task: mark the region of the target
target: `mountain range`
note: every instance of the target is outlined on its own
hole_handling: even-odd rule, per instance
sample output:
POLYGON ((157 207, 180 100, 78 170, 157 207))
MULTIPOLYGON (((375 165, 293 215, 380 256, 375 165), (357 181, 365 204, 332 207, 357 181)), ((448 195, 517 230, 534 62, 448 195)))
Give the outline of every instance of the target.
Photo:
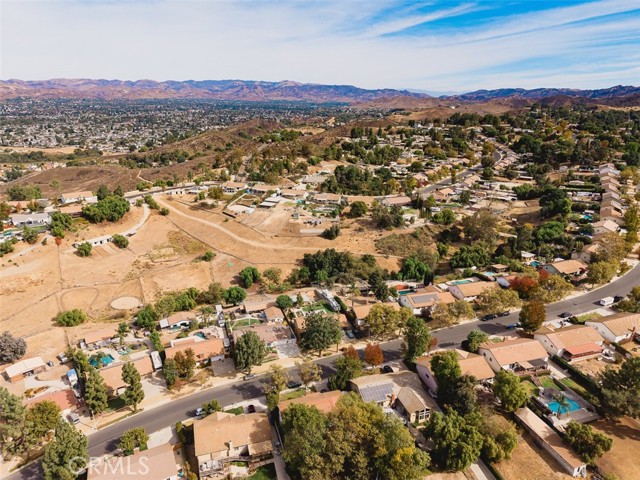
MULTIPOLYGON (((171 81, 160 82, 151 80, 130 81, 94 79, 55 79, 36 81, 12 80, 0 81, 0 100, 22 97, 29 98, 85 98, 111 100, 116 99, 203 99, 245 101, 298 101, 316 103, 327 103, 334 102, 351 104, 371 102, 390 99, 422 100, 433 98, 429 94, 406 90, 386 89, 364 89, 349 85, 332 85, 308 84, 289 81, 274 82, 237 80, 171 81)), ((456 102, 481 102, 499 99, 517 99, 536 100, 557 97, 592 100, 632 99, 637 100, 640 95, 640 87, 618 85, 610 88, 590 90, 555 88, 544 88, 530 89, 512 88, 489 90, 479 90, 463 94, 439 97, 439 99, 456 102)))

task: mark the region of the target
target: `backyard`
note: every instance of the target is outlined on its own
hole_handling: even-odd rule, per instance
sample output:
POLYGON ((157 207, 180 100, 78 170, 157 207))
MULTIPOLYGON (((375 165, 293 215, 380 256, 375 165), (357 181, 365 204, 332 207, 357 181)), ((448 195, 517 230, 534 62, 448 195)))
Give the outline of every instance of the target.
POLYGON ((276 480, 277 476, 275 466, 272 462, 271 464, 264 465, 258 468, 252 475, 248 477, 248 480, 276 480))
POLYGON ((640 463, 635 461, 640 455, 640 426, 634 420, 624 417, 617 419, 602 419, 590 424, 594 429, 612 438, 613 442, 612 449, 596 462, 597 465, 603 473, 616 475, 620 479, 635 479, 640 478, 640 463))

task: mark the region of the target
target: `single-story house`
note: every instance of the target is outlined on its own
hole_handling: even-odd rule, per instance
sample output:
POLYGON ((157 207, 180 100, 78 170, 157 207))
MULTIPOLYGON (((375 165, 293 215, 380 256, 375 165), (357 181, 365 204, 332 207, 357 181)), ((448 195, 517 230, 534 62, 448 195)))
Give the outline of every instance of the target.
POLYGON ((597 254, 600 247, 600 243, 593 243, 591 244, 585 245, 579 253, 575 252, 572 253, 572 259, 577 259, 587 264, 591 263, 594 255, 597 254))
POLYGON ((225 355, 224 341, 220 338, 211 338, 204 340, 199 337, 193 336, 172 340, 169 347, 165 349, 166 359, 174 358, 177 352, 186 352, 186 350, 191 349, 195 355, 196 364, 201 365, 205 364, 209 361, 224 361, 225 355))
POLYGON ((521 251, 521 254, 520 259, 522 263, 529 264, 536 259, 536 255, 534 253, 523 251, 521 251))
POLYGON ((542 344, 536 340, 524 338, 516 338, 497 343, 490 342, 482 344, 479 348, 478 354, 486 358, 493 371, 497 373, 501 370, 507 370, 516 372, 527 371, 535 371, 547 368, 548 354, 542 344))
POLYGON ((83 206, 79 204, 71 204, 63 206, 62 206, 57 209, 61 213, 69 215, 72 217, 76 218, 81 216, 82 214, 82 210, 83 206))
POLYGON ((250 188, 251 193, 255 194, 256 195, 264 195, 270 192, 279 193, 280 189, 279 187, 275 185, 261 184, 256 184, 251 187, 250 188))
MULTIPOLYGON (((100 369, 99 372, 105 382, 110 397, 114 397, 120 394, 121 392, 127 385, 122 379, 122 370, 125 363, 123 362, 116 364, 112 364, 107 367, 100 369)), ((150 375, 154 370, 153 363, 149 354, 131 361, 142 378, 143 376, 150 375)))
POLYGON ((600 220, 600 221, 593 223, 594 234, 599 234, 614 233, 620 231, 620 226, 614 222, 610 220, 600 220))
POLYGON ((222 184, 221 187, 224 194, 234 195, 238 192, 247 188, 247 184, 240 182, 233 182, 229 181, 222 184))
POLYGON ((63 415, 71 411, 76 409, 78 405, 78 401, 72 389, 66 388, 66 389, 48 392, 26 400, 25 403, 29 408, 40 402, 47 401, 53 401, 58 407, 63 415))
POLYGON ((262 312, 268 308, 276 305, 274 298, 270 297, 265 297, 259 298, 256 296, 252 296, 241 304, 243 309, 245 313, 251 313, 262 312))
POLYGON ((496 273, 502 273, 508 271, 509 267, 507 265, 501 264, 494 264, 490 266, 490 268, 491 270, 496 273))
MULTIPOLYGON (((458 356, 458 360, 461 370, 461 375, 471 375, 476 378, 478 382, 486 384, 492 382, 495 374, 485 358, 486 357, 458 349, 454 349, 458 356)), ((418 376, 430 392, 434 394, 437 392, 437 384, 431 369, 431 359, 439 352, 434 352, 428 356, 422 356, 416 359, 416 367, 418 376)))
POLYGON ((305 200, 308 195, 307 191, 303 190, 291 189, 281 189, 280 194, 283 197, 292 200, 305 200))
POLYGON ((342 196, 338 194, 328 193, 319 193, 314 195, 313 200, 318 203, 327 204, 332 204, 337 205, 341 203, 342 196))
POLYGON ((587 474, 587 465, 572 449, 565 444, 559 434, 557 433, 531 410, 527 406, 517 411, 515 414, 519 421, 523 426, 534 438, 535 442, 547 451, 563 468, 568 473, 574 477, 579 477, 586 478, 587 474))
MULTIPOLYGON (((362 305, 355 305, 352 309, 357 325, 363 325, 365 322, 365 320, 373 306, 381 303, 377 302, 375 303, 370 303, 362 305)), ((386 305, 399 311, 401 307, 398 303, 383 303, 383 305, 386 305)))
POLYGON ((611 207, 604 207, 600 209, 600 220, 610 220, 620 226, 625 226, 624 216, 621 212, 611 207))
POLYGON ((101 458, 93 457, 87 468, 87 480, 119 480, 130 477, 134 478, 138 476, 147 480, 177 480, 183 476, 179 474, 182 469, 176 458, 171 444, 167 443, 142 451, 138 451, 131 455, 124 457, 113 456, 108 458, 101 458))
POLYGON ((105 347, 116 342, 116 330, 112 327, 88 333, 82 339, 79 343, 80 348, 83 350, 95 349, 105 347))
POLYGON ((285 318, 282 310, 275 306, 265 308, 264 312, 265 318, 267 322, 283 322, 285 318))
POLYGON ((432 292, 420 291, 415 293, 399 296, 399 304, 403 307, 410 308, 415 315, 419 315, 424 309, 432 308, 439 303, 449 304, 455 302, 456 298, 449 292, 432 292))
POLYGON ((354 195, 347 195, 342 198, 348 206, 357 201, 365 203, 366 206, 370 208, 376 200, 376 198, 372 196, 354 195))
POLYGON ((584 324, 595 329, 608 341, 620 343, 625 342, 633 338, 636 333, 640 332, 640 314, 634 313, 621 312, 613 315, 586 321, 584 324))
POLYGON ((490 289, 500 288, 496 282, 486 281, 477 281, 479 282, 474 282, 449 286, 449 291, 452 296, 460 300, 473 301, 483 292, 490 289))
POLYGON ((81 202, 88 203, 97 203, 97 196, 90 191, 75 191, 77 192, 72 192, 61 194, 59 198, 60 203, 64 205, 81 202))
POLYGON ((589 326, 583 325, 574 325, 558 329, 553 329, 549 327, 543 327, 537 330, 534 335, 534 339, 540 342, 550 355, 555 355, 563 357, 570 362, 592 358, 601 354, 603 349, 604 338, 597 330, 589 326))
POLYGON ((412 202, 411 198, 405 195, 399 195, 401 196, 385 197, 379 202, 383 205, 388 207, 397 206, 409 206, 412 202))
POLYGON ((181 311, 173 314, 159 321, 159 325, 161 329, 168 328, 188 328, 193 320, 197 317, 195 312, 189 312, 181 311))
POLYGON ((19 228, 36 226, 49 225, 51 222, 51 218, 50 213, 34 213, 24 214, 16 213, 9 216, 11 222, 14 226, 19 228))
POLYGON ((563 276, 579 276, 585 273, 588 269, 588 265, 580 260, 576 259, 570 260, 563 260, 543 265, 541 268, 551 274, 555 274, 563 276))
POLYGON ((340 398, 344 395, 344 392, 337 390, 332 391, 322 392, 311 392, 307 393, 303 396, 280 402, 278 405, 278 417, 281 422, 283 412, 290 406, 294 404, 300 404, 315 407, 323 413, 330 413, 335 407, 340 398))
POLYGON ((8 379, 11 383, 15 383, 21 380, 25 377, 36 375, 45 371, 47 367, 41 357, 33 357, 28 359, 22 360, 6 367, 5 373, 8 379))
POLYGON ((222 412, 216 412, 200 420, 195 421, 193 427, 195 455, 198 465, 199 479, 219 478, 224 475, 231 462, 242 461, 251 464, 268 459, 272 454, 271 430, 267 414, 262 412, 238 415, 222 412))
POLYGON ((296 343, 296 339, 290 327, 285 324, 276 324, 263 323, 257 324, 233 331, 233 336, 234 342, 248 331, 253 331, 270 347, 274 347, 288 345, 296 343))

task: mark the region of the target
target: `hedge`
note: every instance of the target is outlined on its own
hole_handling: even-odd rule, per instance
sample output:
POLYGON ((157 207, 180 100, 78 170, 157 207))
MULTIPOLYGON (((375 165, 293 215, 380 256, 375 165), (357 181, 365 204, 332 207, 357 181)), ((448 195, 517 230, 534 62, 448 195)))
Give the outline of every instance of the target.
POLYGON ((577 369, 572 365, 561 358, 555 355, 552 357, 553 361, 557 363, 570 372, 574 376, 577 383, 579 384, 591 393, 597 396, 601 395, 600 394, 600 387, 594 379, 590 376, 585 374, 581 371, 577 369))

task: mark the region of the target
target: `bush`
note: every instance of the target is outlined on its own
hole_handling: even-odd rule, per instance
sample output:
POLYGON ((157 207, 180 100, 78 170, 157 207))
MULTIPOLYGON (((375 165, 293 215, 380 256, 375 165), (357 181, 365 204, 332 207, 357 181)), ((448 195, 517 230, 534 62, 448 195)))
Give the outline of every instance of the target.
POLYGON ((129 241, 125 236, 118 234, 114 234, 112 237, 112 243, 116 245, 118 247, 123 249, 127 247, 129 243, 129 241))
POLYGON ((75 326, 85 322, 87 318, 86 314, 81 310, 77 309, 73 309, 73 310, 62 312, 57 316, 56 321, 60 326, 75 326))
POLYGON ((87 257, 91 255, 92 251, 92 246, 91 244, 87 242, 82 242, 84 243, 79 244, 76 251, 76 254, 81 257, 87 257))
POLYGON ((211 251, 206 251, 202 256, 202 260, 208 262, 212 260, 215 256, 215 253, 211 251))
POLYGON ((38 230, 31 228, 26 227, 23 231, 22 236, 25 241, 30 244, 35 244, 38 238, 39 234, 38 230))
POLYGON ((160 211, 159 211, 161 215, 165 216, 169 215, 170 212, 168 208, 165 207, 161 208, 160 211))
POLYGON ((337 238, 338 237, 340 233, 340 229, 339 225, 336 224, 324 230, 321 235, 324 238, 329 240, 333 240, 337 238))
POLYGON ((130 207, 129 202, 124 198, 117 196, 109 196, 99 201, 94 205, 87 205, 82 208, 82 212, 83 216, 93 223, 100 223, 106 220, 112 222, 118 221, 120 219, 129 211, 130 207))

